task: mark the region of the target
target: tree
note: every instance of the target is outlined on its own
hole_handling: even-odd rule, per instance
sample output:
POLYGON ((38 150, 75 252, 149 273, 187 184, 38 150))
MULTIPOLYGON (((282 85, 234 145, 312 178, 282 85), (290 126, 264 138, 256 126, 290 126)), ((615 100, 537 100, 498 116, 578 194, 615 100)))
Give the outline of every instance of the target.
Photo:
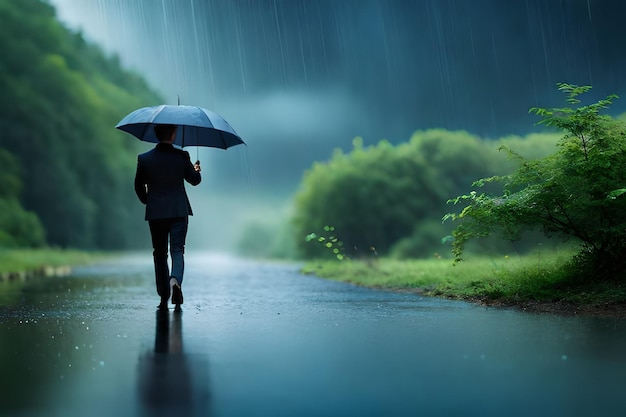
POLYGON ((48 244, 63 247, 114 249, 143 246, 149 243, 144 232, 142 206, 137 202, 131 184, 140 142, 113 128, 124 115, 138 107, 157 104, 161 100, 139 76, 122 68, 117 57, 109 57, 96 45, 86 42, 81 34, 70 31, 56 19, 52 5, 40 0, 0 1, 0 89, 3 93, 0 98, 0 146, 12 155, 21 169, 18 175, 23 188, 18 198, 21 206, 37 215, 44 227, 48 244))
POLYGON ((463 250, 468 240, 496 234, 507 239, 516 239, 524 231, 538 229, 546 235, 576 240, 581 246, 576 259, 580 271, 598 278, 620 277, 626 269, 626 195, 626 168, 626 124, 599 112, 608 107, 617 96, 611 95, 590 105, 582 106, 578 97, 590 90, 591 86, 579 86, 560 83, 557 88, 566 95, 567 108, 533 108, 529 111, 539 116, 543 125, 556 128, 565 134, 559 141, 555 152, 545 157, 532 160, 524 158, 511 149, 503 148, 509 155, 518 161, 518 168, 510 175, 484 178, 473 183, 477 188, 496 183, 501 184, 503 192, 498 195, 474 191, 449 201, 456 205, 464 205, 460 212, 446 214, 445 218, 459 222, 453 233, 453 251, 456 261, 462 260, 463 250))
POLYGON ((2 166, 0 173, 0 214, 0 248, 15 247, 34 247, 43 245, 45 241, 44 236, 44 230, 38 217, 34 213, 26 211, 19 202, 19 196, 21 192, 22 186, 19 173, 20 171, 18 164, 11 154, 0 148, 0 166, 2 166))
POLYGON ((324 227, 331 226, 335 228, 338 237, 344 244, 349 255, 360 256, 376 252, 385 253, 396 240, 411 233, 414 223, 429 210, 432 202, 442 198, 429 187, 426 177, 430 174, 427 164, 414 158, 414 154, 402 154, 388 142, 383 141, 374 147, 363 148, 361 138, 356 138, 352 152, 345 154, 337 150, 328 163, 317 163, 306 174, 300 191, 296 197, 296 212, 294 222, 294 230, 301 244, 300 249, 305 256, 319 256, 323 254, 315 245, 305 243, 304 238, 311 233, 323 234, 324 227))
POLYGON ((361 256, 373 254, 388 255, 398 243, 402 241, 401 256, 425 257, 441 251, 441 238, 451 232, 441 225, 440 217, 445 208, 446 197, 460 191, 471 183, 471 178, 478 178, 493 170, 488 145, 475 136, 462 131, 452 132, 440 129, 416 132, 408 142, 395 146, 383 140, 374 146, 364 147, 360 138, 355 139, 353 150, 347 154, 337 150, 329 161, 316 163, 305 175, 300 189, 295 198, 294 230, 301 254, 308 258, 333 254, 320 245, 305 242, 305 237, 312 234, 328 237, 325 227, 334 227, 333 236, 343 243, 343 249, 348 256, 361 256))

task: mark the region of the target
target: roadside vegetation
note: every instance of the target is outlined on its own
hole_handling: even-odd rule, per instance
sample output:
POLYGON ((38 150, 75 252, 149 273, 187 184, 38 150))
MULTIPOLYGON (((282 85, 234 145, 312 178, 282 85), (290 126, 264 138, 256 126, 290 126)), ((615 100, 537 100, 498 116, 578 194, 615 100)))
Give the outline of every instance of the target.
POLYGON ((102 260, 111 255, 103 252, 89 252, 73 250, 49 249, 2 249, 0 252, 0 281, 28 278, 34 276, 43 276, 62 275, 69 272, 72 267, 85 265, 102 260))
POLYGON ((579 246, 573 261, 576 265, 573 278, 583 278, 591 281, 622 280, 626 271, 626 187, 626 124, 609 116, 600 115, 600 111, 609 107, 617 96, 612 95, 589 105, 581 105, 580 96, 592 88, 559 83, 559 90, 566 94, 567 107, 546 109, 534 108, 530 110, 541 118, 540 123, 563 132, 555 151, 546 157, 531 160, 518 155, 513 149, 505 149, 519 164, 512 174, 484 178, 473 182, 474 190, 450 201, 460 209, 447 215, 443 219, 451 219, 458 224, 453 232, 452 248, 456 263, 462 260, 466 242, 494 235, 509 240, 519 239, 522 233, 529 230, 540 230, 544 235, 574 242, 579 246), (502 191, 495 193, 482 190, 484 185, 497 184, 502 191))
MULTIPOLYGON (((328 161, 315 163, 305 174, 299 190, 294 199, 294 214, 292 224, 298 252, 303 258, 320 258, 330 255, 323 245, 312 244, 303 237, 311 235, 326 236, 328 227, 332 227, 334 235, 341 242, 346 256, 357 257, 375 254, 397 258, 427 258, 433 255, 433 247, 450 252, 450 248, 441 248, 441 239, 451 235, 454 226, 450 222, 442 223, 442 216, 451 209, 445 201, 464 192, 477 179, 494 174, 503 175, 514 169, 515 163, 497 150, 500 146, 516 147, 527 158, 543 157, 553 151, 559 135, 553 133, 534 133, 523 137, 511 136, 495 140, 487 140, 463 131, 450 131, 442 129, 416 131, 408 142, 397 145, 382 141, 373 146, 364 146, 361 138, 355 138, 351 152, 336 150, 328 161)), ((476 247, 477 251, 497 250, 500 242, 484 239, 476 247)))
POLYGON ((0 34, 0 123, 2 130, 0 142, 0 281, 12 281, 37 276, 63 275, 69 272, 71 267, 98 261, 109 255, 102 252, 149 246, 149 240, 144 231, 143 214, 129 182, 133 175, 140 145, 112 127, 129 111, 140 106, 158 104, 161 100, 140 75, 124 69, 117 57, 108 55, 98 46, 87 41, 81 33, 66 28, 56 18, 53 6, 49 2, 37 0, 0 1, 0 18, 3 22, 0 34))
POLYGON ((144 247, 149 243, 140 220, 143 214, 129 183, 134 174, 140 142, 131 140, 113 127, 128 112, 142 106, 158 104, 161 100, 140 76, 123 68, 117 57, 107 55, 100 47, 85 40, 80 32, 69 30, 56 19, 53 6, 42 0, 21 0, 17 1, 0 1, 0 91, 0 125, 2 132, 0 139, 0 248, 46 247, 73 248, 92 250, 110 250, 144 247))
MULTIPOLYGON (((413 157, 416 166, 412 183, 401 181, 406 199, 415 198, 414 206, 402 204, 398 198, 385 201, 394 216, 380 217, 384 203, 372 206, 368 201, 388 197, 396 173, 391 172, 386 183, 381 180, 390 170, 377 170, 375 162, 392 154, 393 148, 385 144, 368 155, 358 146, 350 157, 357 163, 346 163, 343 155, 337 153, 327 165, 316 164, 305 179, 305 186, 296 200, 295 228, 311 230, 302 241, 309 245, 302 253, 312 258, 325 251, 327 260, 309 262, 303 270, 321 276, 373 287, 398 290, 415 290, 425 294, 496 304, 524 306, 539 305, 572 312, 587 311, 626 310, 626 217, 626 124, 619 119, 599 114, 618 97, 614 94, 589 105, 582 105, 579 97, 592 88, 561 83, 558 88, 566 97, 566 106, 559 108, 533 108, 529 110, 540 118, 539 124, 557 130, 558 140, 551 143, 551 152, 530 157, 502 142, 499 148, 515 165, 507 172, 491 158, 480 160, 475 154, 486 155, 465 137, 465 146, 456 138, 452 149, 464 151, 448 162, 464 162, 458 174, 477 173, 480 167, 489 173, 475 180, 458 197, 446 200, 456 210, 443 216, 444 222, 455 226, 441 241, 450 245, 452 258, 420 256, 400 261, 398 246, 417 241, 401 226, 395 239, 377 247, 376 222, 354 221, 365 213, 380 222, 394 218, 416 225, 413 236, 434 241, 427 233, 442 233, 445 229, 428 227, 424 220, 431 211, 419 211, 426 201, 436 202, 441 191, 433 187, 441 185, 445 192, 457 189, 466 176, 460 175, 456 187, 446 185, 446 181, 424 181, 434 172, 425 165, 434 165, 435 177, 448 179, 436 162, 423 137, 414 137, 409 145, 422 147, 413 157), (516 242, 524 250, 511 257, 503 252, 504 242, 516 242), (323 181, 324 177, 341 170, 352 174, 343 176, 347 183, 323 181), (359 203, 346 210, 345 200, 356 193, 362 197, 359 203), (357 177, 353 173, 363 159, 367 174, 357 177), (556 243, 537 251, 542 237, 556 243), (424 154, 431 156, 423 162, 418 157, 424 154), (369 192, 363 194, 363 184, 369 185, 369 192), (367 177, 379 178, 372 185, 367 177), (370 249, 354 253, 357 247, 370 249), (488 245, 470 246, 482 241, 488 245), (319 221, 333 219, 324 225, 319 221)), ((395 157, 412 155, 409 147, 395 157)))
POLYGON ((529 311, 565 314, 586 314, 610 316, 624 316, 624 304, 626 300, 626 284, 618 281, 595 281, 572 279, 576 265, 572 260, 575 250, 562 250, 530 253, 522 256, 475 256, 455 265, 450 259, 437 258, 429 259, 401 260, 387 258, 346 260, 341 261, 325 259, 307 261, 302 268, 303 272, 325 278, 367 287, 395 291, 408 291, 426 295, 467 301, 492 306, 499 306, 523 309, 529 311))

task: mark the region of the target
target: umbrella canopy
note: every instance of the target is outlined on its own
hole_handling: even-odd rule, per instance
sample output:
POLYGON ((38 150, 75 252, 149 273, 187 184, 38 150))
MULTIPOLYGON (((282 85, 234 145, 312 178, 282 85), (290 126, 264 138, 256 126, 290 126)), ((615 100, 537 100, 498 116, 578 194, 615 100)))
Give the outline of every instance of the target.
POLYGON ((171 124, 179 126, 174 144, 181 146, 201 146, 225 149, 240 144, 245 144, 230 125, 219 115, 201 107, 182 105, 161 105, 157 106, 140 108, 130 113, 121 120, 115 127, 133 135, 143 141, 155 143, 159 142, 155 134, 153 127, 158 124, 171 124))

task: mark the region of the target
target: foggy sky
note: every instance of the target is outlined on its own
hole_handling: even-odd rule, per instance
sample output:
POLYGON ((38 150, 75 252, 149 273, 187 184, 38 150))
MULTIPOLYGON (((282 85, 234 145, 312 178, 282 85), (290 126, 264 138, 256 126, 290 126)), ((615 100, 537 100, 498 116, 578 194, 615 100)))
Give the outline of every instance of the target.
MULTIPOLYGON (((407 140, 415 130, 438 127, 466 130, 488 138, 534 131, 537 119, 527 113, 530 107, 564 104, 554 85, 559 82, 594 86, 592 99, 624 91, 626 68, 622 44, 626 29, 620 20, 626 11, 626 2, 615 0, 184 0, 54 0, 62 18, 113 53, 119 54, 124 64, 144 74, 168 103, 199 104, 222 114, 248 143, 247 156, 254 181, 262 186, 267 182, 293 184, 314 159, 326 159, 335 147, 349 148, 354 136, 363 136, 366 144, 388 139, 395 143, 407 140)), ((615 111, 625 108, 618 100, 615 111)))

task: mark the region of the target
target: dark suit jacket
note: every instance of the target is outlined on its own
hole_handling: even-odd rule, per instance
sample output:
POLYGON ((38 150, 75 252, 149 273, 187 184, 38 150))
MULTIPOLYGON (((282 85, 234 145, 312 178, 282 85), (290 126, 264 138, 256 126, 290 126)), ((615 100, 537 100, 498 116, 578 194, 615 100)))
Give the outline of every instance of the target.
POLYGON ((137 168, 134 185, 136 193, 140 201, 146 205, 145 220, 152 220, 168 218, 184 217, 193 214, 184 186, 184 180, 193 185, 199 184, 201 180, 201 174, 195 171, 188 152, 176 148, 169 144, 158 143, 154 149, 138 156, 137 168))

